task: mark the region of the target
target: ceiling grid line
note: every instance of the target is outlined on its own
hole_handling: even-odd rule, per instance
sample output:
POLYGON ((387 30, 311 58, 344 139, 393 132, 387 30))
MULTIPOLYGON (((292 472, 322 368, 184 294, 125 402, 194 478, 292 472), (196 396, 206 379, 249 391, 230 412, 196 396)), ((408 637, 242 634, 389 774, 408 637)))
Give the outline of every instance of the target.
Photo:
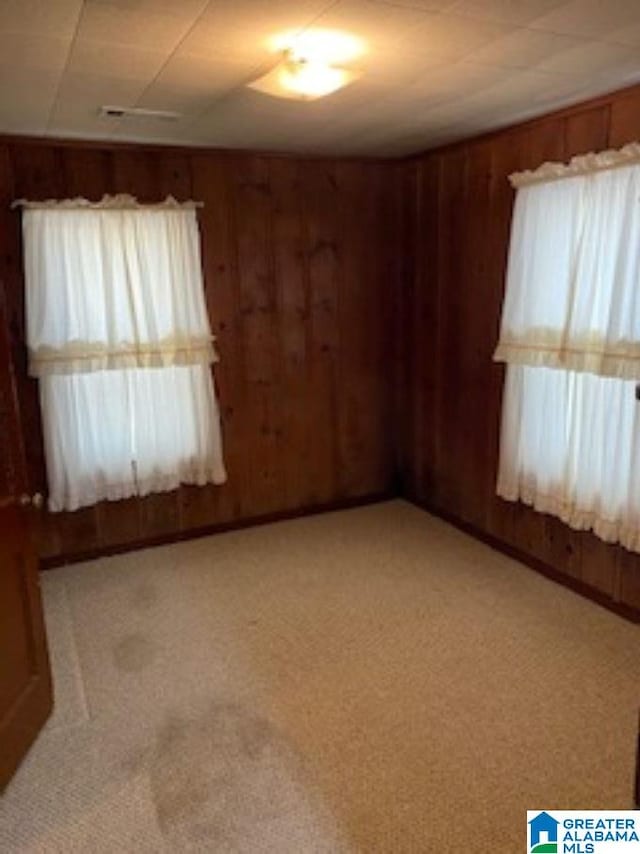
POLYGON ((81 20, 84 13, 85 5, 86 0, 82 0, 82 2, 78 9, 78 14, 75 23, 73 34, 70 40, 64 65, 60 72, 54 96, 50 108, 48 112, 46 121, 44 126, 46 130, 50 130, 50 123, 57 107, 58 100, 64 77, 67 70, 75 43, 78 36, 81 20))

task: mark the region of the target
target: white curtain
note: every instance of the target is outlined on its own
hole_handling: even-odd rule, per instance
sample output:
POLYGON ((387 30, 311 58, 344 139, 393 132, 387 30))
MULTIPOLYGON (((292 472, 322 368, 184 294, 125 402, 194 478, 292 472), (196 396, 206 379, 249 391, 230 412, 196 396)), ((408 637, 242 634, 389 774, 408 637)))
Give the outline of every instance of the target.
POLYGON ((226 478, 222 454, 219 416, 210 366, 216 358, 204 298, 197 219, 194 204, 180 205, 171 199, 159 206, 139 206, 129 197, 107 198, 95 206, 80 199, 61 203, 24 204, 23 223, 30 372, 39 378, 51 511, 72 510, 106 499, 111 500, 174 489, 181 484, 223 483, 226 478))
POLYGON ((500 456, 497 491, 505 500, 521 500, 541 511, 555 514, 576 529, 591 529, 603 539, 640 552, 640 404, 635 397, 640 376, 640 147, 634 145, 620 151, 575 158, 569 166, 548 163, 536 172, 511 176, 518 189, 513 218, 507 280, 499 343, 494 358, 507 363, 503 405, 500 456))
POLYGON ((546 183, 526 185, 518 190, 513 219, 505 300, 496 359, 512 363, 537 364, 630 379, 640 378, 640 180, 640 164, 631 164, 609 170, 571 176, 546 183))
POLYGON ((167 206, 162 208, 60 206, 26 208, 23 217, 28 336, 31 374, 37 376, 124 367, 139 367, 172 364, 212 363, 214 357, 211 334, 204 301, 196 210, 192 207, 167 206))
POLYGON ((506 500, 520 500, 540 511, 556 515, 575 529, 590 529, 607 542, 619 542, 630 550, 640 551, 640 405, 635 398, 636 381, 596 376, 587 373, 517 365, 508 365, 503 403, 501 445, 497 493, 506 500))

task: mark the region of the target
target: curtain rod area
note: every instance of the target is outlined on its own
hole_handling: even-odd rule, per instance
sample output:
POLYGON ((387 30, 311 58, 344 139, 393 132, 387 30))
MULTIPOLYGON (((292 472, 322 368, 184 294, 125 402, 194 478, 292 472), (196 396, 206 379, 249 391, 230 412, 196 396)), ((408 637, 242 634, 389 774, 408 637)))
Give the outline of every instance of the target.
POLYGON ((141 203, 133 196, 126 194, 109 195, 105 194, 101 200, 93 201, 80 197, 69 199, 51 199, 39 201, 33 201, 26 199, 16 199, 11 204, 11 209, 44 210, 58 210, 62 211, 77 210, 154 210, 158 211, 167 210, 181 210, 203 208, 205 204, 200 201, 188 200, 181 203, 169 194, 162 202, 154 203, 141 203))
POLYGON ((593 152, 573 157, 568 163, 556 162, 546 162, 536 169, 512 173, 509 177, 510 182, 515 189, 529 185, 544 183, 568 178, 640 164, 640 142, 633 142, 619 149, 606 150, 598 153, 593 152))

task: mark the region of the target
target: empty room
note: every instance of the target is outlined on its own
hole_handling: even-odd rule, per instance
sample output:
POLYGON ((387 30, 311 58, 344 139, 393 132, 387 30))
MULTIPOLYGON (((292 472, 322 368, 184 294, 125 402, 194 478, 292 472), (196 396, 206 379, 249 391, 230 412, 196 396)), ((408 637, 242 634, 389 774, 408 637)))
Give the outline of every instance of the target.
POLYGON ((624 0, 0 0, 0 852, 50 854, 192 852, 220 854, 542 854, 640 851, 640 2, 624 0))

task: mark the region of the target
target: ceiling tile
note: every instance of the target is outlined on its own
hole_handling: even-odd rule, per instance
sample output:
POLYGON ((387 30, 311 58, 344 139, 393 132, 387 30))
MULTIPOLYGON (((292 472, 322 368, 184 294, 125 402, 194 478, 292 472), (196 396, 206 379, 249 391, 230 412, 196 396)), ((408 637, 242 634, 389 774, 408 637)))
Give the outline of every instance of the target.
POLYGON ((270 38, 284 32, 301 30, 308 26, 326 9, 333 4, 334 0, 261 0, 239 0, 233 3, 212 2, 179 46, 186 53, 210 56, 244 56, 248 53, 271 53, 270 38))
POLYGON ((226 25, 232 24, 238 28, 256 30, 286 29, 290 26, 296 28, 309 25, 317 16, 335 4, 336 0, 287 0, 237 0, 233 3, 225 4, 213 0, 207 10, 205 18, 226 25))
POLYGON ((61 132, 71 128, 80 129, 82 119, 86 122, 88 128, 95 129, 97 122, 99 127, 104 127, 109 137, 117 125, 117 120, 99 117, 99 109, 103 105, 133 106, 144 90, 144 83, 130 78, 122 78, 77 72, 67 72, 63 77, 48 123, 48 131, 61 132))
POLYGON ((515 29, 513 25, 478 20, 463 16, 444 14, 431 16, 411 30, 403 40, 401 46, 404 50, 430 56, 435 60, 451 62, 461 59, 479 48, 503 37, 515 29))
POLYGON ((184 122, 148 117, 124 117, 113 130, 113 138, 122 141, 147 141, 160 142, 166 144, 193 144, 191 128, 184 122))
POLYGON ((157 14, 174 14, 176 11, 176 7, 180 6, 184 9, 186 14, 193 15, 194 11, 202 11, 207 6, 207 0, 184 0, 184 2, 178 3, 174 0, 83 0, 85 6, 90 7, 94 6, 101 7, 108 6, 125 11, 130 11, 134 9, 139 12, 157 14))
POLYGON ((330 98, 307 102, 300 102, 275 98, 247 89, 237 92, 231 97, 222 99, 193 123, 193 132, 204 141, 208 139, 223 140, 225 145, 231 144, 230 139, 244 139, 243 147, 251 147, 255 127, 259 129, 260 147, 270 148, 298 144, 317 150, 321 143, 329 146, 352 122, 358 108, 379 103, 382 90, 371 83, 358 89, 354 86, 349 86, 330 98))
POLYGON ((456 105, 462 110, 460 121, 482 119, 488 126, 493 122, 500 125, 516 121, 558 105, 580 99, 583 95, 584 87, 584 78, 580 75, 556 74, 530 70, 523 70, 511 74, 498 83, 456 101, 456 105))
POLYGON ((417 8, 391 5, 370 0, 339 0, 331 8, 314 21, 313 26, 319 28, 334 29, 358 36, 365 41, 368 51, 374 52, 380 49, 388 49, 407 37, 416 27, 440 16, 417 8))
POLYGON ((520 68, 535 67, 545 61, 588 43, 584 40, 575 37, 521 28, 475 51, 468 57, 475 62, 498 65, 508 68, 520 68))
POLYGON ((603 40, 612 43, 637 47, 640 47, 640 22, 628 25, 619 29, 608 30, 603 40))
POLYGON ((77 39, 88 40, 130 45, 138 49, 144 48, 169 51, 174 49, 188 32, 207 4, 206 0, 184 0, 171 4, 142 4, 126 2, 122 0, 94 0, 85 5, 78 28, 77 39))
POLYGON ((547 13, 564 5, 568 0, 457 0, 451 11, 456 13, 465 14, 492 21, 525 25, 547 13))
POLYGON ((634 48, 592 41, 561 51, 539 63, 538 67, 543 70, 581 74, 588 79, 593 75, 617 72, 624 74, 640 73, 640 53, 634 48))
MULTIPOLYGON (((0 133, 44 133, 47 117, 56 94, 56 82, 48 71, 34 68, 20 69, 13 68, 11 75, 11 85, 0 85, 0 133), (16 98, 16 91, 30 93, 29 98, 16 98)), ((5 81, 4 69, 0 66, 0 78, 5 81)))
POLYGON ((368 80, 392 89, 396 91, 401 90, 420 79, 431 76, 434 68, 441 68, 444 64, 442 60, 427 53, 421 54, 390 49, 379 50, 351 63, 350 66, 362 72, 364 80, 368 80))
POLYGON ((453 8, 460 0, 376 0, 374 1, 385 5, 398 6, 403 6, 430 12, 440 12, 453 8))
POLYGON ((619 32, 625 28, 640 24, 640 3, 636 0, 569 0, 551 12, 537 18, 529 24, 534 28, 603 40, 607 40, 611 34, 619 32))
POLYGON ((0 4, 0 31, 5 34, 18 32, 54 36, 71 36, 75 29, 83 4, 83 0, 3 0, 0 4))
POLYGON ((166 59, 166 52, 110 42, 95 41, 90 39, 76 40, 70 55, 67 68, 68 72, 104 76, 108 78, 116 73, 119 78, 139 80, 150 82, 161 69, 166 59))
POLYGON ((225 94, 227 88, 222 88, 218 90, 190 88, 175 86, 155 82, 147 88, 142 96, 136 101, 136 106, 148 109, 175 112, 190 120, 202 114, 210 107, 215 99, 225 94))
POLYGON ((467 62, 460 62, 437 69, 416 81, 405 90, 400 106, 402 110, 413 116, 428 109, 431 113, 433 106, 458 99, 472 93, 480 91, 501 82, 511 73, 497 66, 483 65, 467 62), (414 109, 408 109, 411 102, 414 109))
POLYGON ((5 80, 9 85, 10 90, 15 94, 15 83, 10 80, 13 70, 24 69, 31 69, 51 72, 56 79, 65 67, 71 41, 70 36, 55 36, 21 32, 9 33, 0 30, 0 66, 3 70, 0 87, 5 80))
POLYGON ((172 56, 163 68, 157 79, 158 83, 168 83, 201 90, 211 89, 216 91, 221 88, 227 88, 240 78, 249 74, 255 66, 255 62, 249 61, 222 59, 218 58, 215 54, 209 57, 179 53, 172 56))
POLYGON ((180 44, 176 51, 176 55, 185 55, 198 57, 208 60, 219 60, 252 61, 257 62, 272 55, 273 51, 270 47, 268 37, 270 33, 238 28, 233 26, 224 28, 219 26, 213 27, 201 21, 180 44))
POLYGON ((123 100, 123 105, 128 105, 141 94, 144 89, 144 82, 133 78, 119 77, 114 74, 110 75, 99 75, 85 72, 67 71, 63 76, 60 86, 59 96, 61 101, 67 100, 71 103, 95 104, 96 109, 105 102, 104 98, 112 94, 123 100))
POLYGON ((173 56, 146 90, 137 105, 157 109, 174 110, 191 116, 203 112, 213 101, 226 93, 243 85, 250 78, 254 66, 250 63, 217 61, 199 56, 181 54, 173 56))

